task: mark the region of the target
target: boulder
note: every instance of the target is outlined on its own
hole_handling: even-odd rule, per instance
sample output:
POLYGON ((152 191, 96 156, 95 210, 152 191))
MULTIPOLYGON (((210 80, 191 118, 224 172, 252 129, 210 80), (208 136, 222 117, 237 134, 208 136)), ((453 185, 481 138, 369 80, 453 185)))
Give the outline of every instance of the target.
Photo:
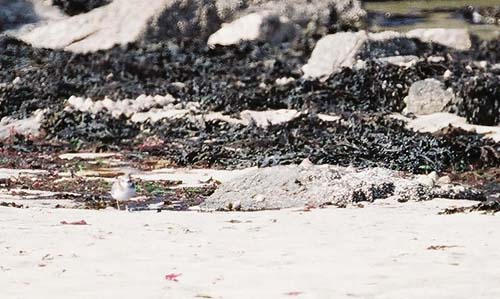
POLYGON ((244 16, 228 24, 223 24, 221 28, 210 36, 207 43, 209 46, 222 45, 224 46, 237 44, 242 41, 259 41, 280 42, 293 38, 294 34, 294 27, 288 19, 267 11, 261 11, 244 16))
POLYGON ((412 113, 422 115, 445 111, 445 108, 455 101, 455 95, 451 88, 445 89, 443 83, 433 78, 414 82, 411 86, 409 90, 408 96, 403 99, 406 105, 403 113, 412 113))
POLYGON ((427 175, 405 175, 399 172, 381 168, 374 168, 358 169, 351 167, 345 167, 326 165, 317 166, 309 162, 298 165, 291 165, 252 169, 229 181, 222 183, 219 187, 200 207, 204 210, 239 210, 248 211, 324 205, 329 204, 341 207, 363 201, 373 201, 379 199, 392 197, 401 201, 414 200, 427 200, 435 197, 454 198, 468 198, 469 194, 474 194, 463 188, 459 189, 463 194, 457 194, 457 190, 448 185, 440 185, 434 178, 436 174, 431 174, 429 179, 427 175))
POLYGON ((431 42, 443 45, 447 47, 452 48, 459 50, 469 50, 471 47, 471 41, 470 36, 467 29, 460 29, 438 28, 431 28, 429 29, 415 29, 406 33, 407 37, 412 38, 417 38, 425 42, 431 42))

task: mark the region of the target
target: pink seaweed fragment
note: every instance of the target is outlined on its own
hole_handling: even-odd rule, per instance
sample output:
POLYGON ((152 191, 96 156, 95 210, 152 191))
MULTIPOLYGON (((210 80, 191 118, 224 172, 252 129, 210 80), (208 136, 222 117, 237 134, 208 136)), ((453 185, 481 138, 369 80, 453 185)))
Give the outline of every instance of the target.
POLYGON ((165 275, 165 279, 171 281, 178 282, 178 279, 177 278, 183 274, 181 273, 174 274, 173 273, 165 275))
POLYGON ((66 221, 61 221, 60 224, 65 225, 88 225, 88 224, 85 220, 81 220, 79 221, 68 222, 66 221))

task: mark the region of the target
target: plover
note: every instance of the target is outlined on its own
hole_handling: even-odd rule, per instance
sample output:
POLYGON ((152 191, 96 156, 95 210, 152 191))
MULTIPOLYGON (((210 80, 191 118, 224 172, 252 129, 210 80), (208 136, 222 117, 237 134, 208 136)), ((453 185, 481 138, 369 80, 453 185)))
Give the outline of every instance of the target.
POLYGON ((117 204, 117 209, 120 210, 119 202, 128 200, 136 195, 135 185, 131 178, 130 174, 126 174, 118 178, 117 179, 112 186, 111 192, 111 196, 116 200, 117 204))

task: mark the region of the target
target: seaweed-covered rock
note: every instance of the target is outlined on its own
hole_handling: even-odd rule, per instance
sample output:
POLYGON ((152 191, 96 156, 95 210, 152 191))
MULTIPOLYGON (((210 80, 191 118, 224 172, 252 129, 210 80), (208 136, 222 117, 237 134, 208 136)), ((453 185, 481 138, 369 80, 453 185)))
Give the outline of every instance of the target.
POLYGON ((445 111, 446 107, 455 101, 455 96, 451 88, 444 90, 444 84, 435 79, 426 79, 413 83, 410 87, 408 96, 404 100, 406 107, 404 111, 407 113, 422 114, 422 115, 445 111))
POLYGON ((500 76, 489 72, 480 72, 476 74, 466 71, 461 73, 459 78, 453 77, 448 79, 448 84, 452 86, 454 90, 457 90, 458 95, 463 99, 457 103, 457 114, 461 116, 465 116, 470 123, 492 126, 500 125, 500 76))
POLYGON ((483 24, 500 25, 500 5, 494 6, 487 6, 481 7, 469 5, 470 6, 463 7, 459 9, 458 13, 469 22, 473 24, 483 24))
POLYGON ((220 0, 219 2, 227 7, 227 3, 238 3, 240 7, 244 7, 239 16, 247 14, 251 12, 268 10, 277 15, 285 17, 304 28, 310 27, 313 24, 327 30, 335 28, 339 29, 346 28, 359 28, 365 23, 366 13, 362 7, 361 1, 355 0, 263 0, 243 0, 220 0))
POLYGON ((95 8, 103 6, 108 4, 112 2, 112 0, 53 0, 52 4, 58 7, 67 14, 71 16, 79 14, 88 12, 95 8))
POLYGON ((59 19, 63 18, 63 14, 57 9, 45 4, 42 0, 18 0, 14 1, 10 0, 0 0, 0 32, 7 30, 16 29, 24 25, 45 21, 59 19))

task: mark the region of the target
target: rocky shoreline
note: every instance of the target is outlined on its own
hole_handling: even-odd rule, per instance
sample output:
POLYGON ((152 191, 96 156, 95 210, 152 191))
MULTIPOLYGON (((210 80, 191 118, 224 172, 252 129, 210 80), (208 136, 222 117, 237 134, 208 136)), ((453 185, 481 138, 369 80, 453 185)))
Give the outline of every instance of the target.
POLYGON ((40 18, 37 22, 6 31, 0 38, 0 136, 3 155, 0 166, 65 170, 74 166, 45 157, 70 152, 121 152, 125 163, 143 169, 148 161, 168 161, 167 167, 238 169, 300 164, 305 158, 317 165, 353 166, 361 169, 379 167, 416 174, 440 173, 459 174, 477 171, 489 173, 500 166, 500 44, 498 40, 482 40, 462 29, 415 29, 404 33, 392 31, 366 32, 367 15, 358 1, 321 1, 288 3, 277 1, 247 2, 234 8, 230 2, 214 5, 201 1, 154 1, 161 9, 153 14, 144 10, 135 27, 147 33, 100 45, 100 35, 121 36, 98 27, 117 24, 111 17, 100 23, 91 21, 119 6, 125 14, 134 4, 116 1, 55 1, 53 9, 62 8, 62 17, 40 18), (79 22, 88 22, 97 33, 88 36, 84 34, 69 46, 60 44, 73 33, 60 30, 48 40, 46 33, 62 26, 68 29, 79 22), (171 14, 178 8, 195 8, 195 15, 171 14), (330 16, 310 10, 321 6, 331 12, 330 16), (165 30, 169 26, 179 26, 186 17, 190 18, 185 27, 165 30), (294 11, 286 10, 286 19, 273 18, 293 5, 294 11), (204 26, 197 36, 193 36, 196 26, 204 26), (172 18, 180 18, 175 25, 172 18))

